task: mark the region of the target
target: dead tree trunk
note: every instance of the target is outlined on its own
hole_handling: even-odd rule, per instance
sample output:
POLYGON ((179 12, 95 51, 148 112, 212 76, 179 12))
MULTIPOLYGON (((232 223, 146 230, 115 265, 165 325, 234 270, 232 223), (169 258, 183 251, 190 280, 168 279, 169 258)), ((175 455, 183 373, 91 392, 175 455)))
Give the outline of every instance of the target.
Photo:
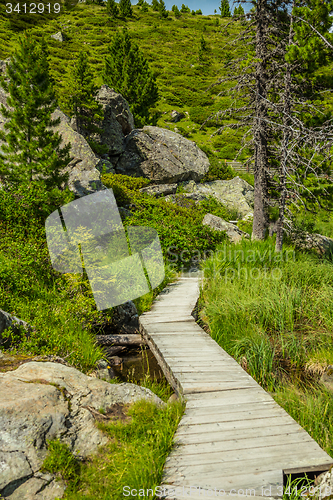
POLYGON ((256 57, 258 60, 256 64, 255 75, 256 86, 255 109, 254 142, 254 213, 252 239, 264 240, 268 225, 268 216, 267 212, 268 200, 268 194, 267 171, 268 167, 267 114, 267 55, 267 0, 258 0, 256 14, 256 57))
MULTIPOLYGON (((276 253, 282 251, 283 239, 284 221, 286 197, 286 188, 287 190, 286 181, 287 171, 288 151, 288 147, 291 133, 290 128, 291 102, 291 66, 287 61, 286 66, 285 83, 284 94, 283 117, 283 128, 282 151, 282 155, 280 169, 280 188, 279 211, 279 217, 277 223, 276 244, 275 249, 276 253)), ((293 27, 293 4, 290 20, 290 25, 288 47, 292 45, 294 36, 293 27)))

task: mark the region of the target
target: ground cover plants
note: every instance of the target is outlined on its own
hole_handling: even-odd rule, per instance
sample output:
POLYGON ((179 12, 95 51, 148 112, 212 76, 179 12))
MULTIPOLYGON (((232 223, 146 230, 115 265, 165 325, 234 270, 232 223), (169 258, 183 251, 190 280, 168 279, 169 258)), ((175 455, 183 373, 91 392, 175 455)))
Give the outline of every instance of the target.
POLYGON ((252 242, 244 239, 239 245, 223 245, 203 265, 206 280, 201 294, 202 308, 200 318, 208 327, 211 335, 265 390, 269 391, 276 400, 297 421, 302 425, 324 450, 333 456, 333 442, 332 395, 319 381, 320 377, 333 360, 332 337, 333 315, 333 266, 330 258, 321 257, 314 253, 297 251, 291 246, 285 245, 282 253, 275 254, 273 238, 263 241, 252 242))

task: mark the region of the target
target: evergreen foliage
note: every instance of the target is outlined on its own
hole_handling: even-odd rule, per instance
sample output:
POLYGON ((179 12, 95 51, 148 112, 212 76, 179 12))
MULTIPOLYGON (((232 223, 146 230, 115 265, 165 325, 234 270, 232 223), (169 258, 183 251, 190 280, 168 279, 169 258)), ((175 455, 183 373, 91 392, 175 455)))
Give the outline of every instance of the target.
POLYGON ((184 4, 182 4, 180 11, 182 13, 190 13, 191 11, 189 7, 184 4))
POLYGON ((53 82, 50 76, 45 41, 38 43, 28 34, 24 34, 19 40, 19 47, 13 54, 5 76, 0 78, 0 84, 5 91, 9 93, 7 103, 13 109, 8 109, 1 105, 1 112, 8 121, 4 124, 4 131, 0 132, 0 139, 6 143, 1 146, 2 150, 0 157, 0 175, 6 186, 38 184, 48 191, 58 187, 67 180, 68 174, 62 174, 63 169, 70 163, 70 144, 60 148, 62 139, 58 132, 51 130, 60 123, 60 118, 55 120, 50 117, 57 107, 57 103, 53 87, 53 82))
POLYGON ((159 4, 158 0, 152 0, 152 7, 153 11, 158 11, 159 9, 159 4))
POLYGON ((221 14, 220 14, 222 18, 232 17, 231 16, 230 8, 229 4, 229 1, 227 0, 221 0, 221 6, 219 7, 221 14))
POLYGON ((144 0, 142 6, 142 12, 148 12, 148 10, 149 4, 144 0))
POLYGON ((62 107, 66 113, 75 118, 75 129, 86 138, 88 143, 97 154, 102 154, 107 152, 107 147, 99 144, 93 140, 92 135, 100 133, 103 131, 95 124, 103 121, 103 110, 101 105, 96 101, 95 96, 98 89, 93 80, 93 76, 88 64, 88 57, 87 52, 81 51, 73 66, 69 69, 69 78, 67 86, 64 93, 66 97, 61 102, 62 107))
POLYGON ((176 18, 178 18, 182 15, 181 14, 178 7, 175 5, 173 5, 172 10, 173 11, 176 18))
POLYGON ((202 13, 201 9, 199 9, 195 11, 196 15, 202 15, 202 13))
POLYGON ((114 1, 116 0, 107 0, 106 7, 107 12, 109 16, 114 18, 118 16, 119 14, 119 9, 117 3, 114 1))
POLYGON ((166 6, 164 0, 159 0, 159 11, 160 13, 162 18, 167 18, 168 16, 168 11, 166 10, 166 6))
POLYGON ((119 8, 121 16, 124 17, 132 17, 133 13, 132 5, 131 4, 131 0, 120 0, 119 4, 119 8))
POLYGON ((155 77, 150 70, 147 59, 144 56, 136 43, 132 41, 126 29, 121 32, 117 31, 109 47, 108 54, 105 59, 104 82, 122 95, 128 101, 136 123, 141 125, 149 121, 149 108, 153 106, 158 100, 158 89, 155 77))
POLYGON ((237 6, 234 8, 233 17, 237 18, 238 17, 244 16, 245 14, 244 10, 241 4, 240 6, 239 4, 238 8, 237 6))

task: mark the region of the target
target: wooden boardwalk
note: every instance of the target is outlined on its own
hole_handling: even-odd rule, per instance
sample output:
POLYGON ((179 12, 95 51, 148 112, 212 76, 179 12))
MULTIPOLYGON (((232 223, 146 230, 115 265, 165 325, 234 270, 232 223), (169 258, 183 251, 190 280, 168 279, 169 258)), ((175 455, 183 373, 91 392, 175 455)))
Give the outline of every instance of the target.
POLYGON ((165 464, 163 483, 168 500, 215 498, 231 495, 237 500, 244 496, 271 497, 281 496, 285 474, 311 470, 318 474, 328 469, 333 463, 332 459, 239 365, 207 334, 197 324, 191 314, 199 295, 199 278, 182 278, 177 282, 170 285, 157 297, 150 311, 140 316, 141 332, 156 357, 168 380, 178 394, 186 399, 186 409, 175 436, 175 446, 165 464))

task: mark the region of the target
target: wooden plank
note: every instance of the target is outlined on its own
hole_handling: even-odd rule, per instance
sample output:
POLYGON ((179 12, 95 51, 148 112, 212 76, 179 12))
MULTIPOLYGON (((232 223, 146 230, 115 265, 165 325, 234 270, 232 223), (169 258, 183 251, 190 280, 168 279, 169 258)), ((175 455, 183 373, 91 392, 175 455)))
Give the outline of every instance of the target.
POLYGON ((261 415, 255 418, 245 420, 241 419, 232 421, 217 422, 205 424, 186 424, 180 423, 176 432, 177 436, 207 433, 217 432, 221 430, 224 431, 244 429, 253 429, 293 423, 297 424, 289 415, 285 414, 286 415, 277 415, 273 417, 268 417, 263 420, 261 415))
POLYGON ((300 427, 295 421, 291 423, 287 423, 283 425, 272 425, 267 427, 263 425, 262 427, 256 428, 238 428, 235 434, 235 429, 221 430, 214 432, 207 432, 191 434, 184 434, 178 435, 176 431, 174 439, 175 443, 184 445, 191 444, 207 443, 212 442, 216 443, 220 441, 224 442, 233 439, 237 436, 237 441, 252 439, 255 440, 260 437, 271 437, 275 436, 278 441, 278 436, 287 436, 290 434, 300 433, 309 437, 305 430, 300 427))
POLYGON ((190 394, 203 393, 209 393, 217 391, 215 390, 226 391, 235 390, 245 388, 256 387, 258 384, 249 380, 245 381, 232 381, 210 382, 204 382, 186 383, 178 379, 179 380, 183 390, 183 394, 186 396, 190 394))
POLYGON ((175 375, 188 383, 202 381, 218 381, 227 380, 231 381, 240 380, 254 380, 245 372, 237 371, 233 370, 233 367, 221 367, 220 370, 212 371, 207 366, 207 369, 199 372, 191 370, 187 372, 182 370, 176 369, 172 369, 175 375))
MULTIPOLYGON (((174 486, 187 486, 207 488, 218 488, 218 490, 223 489, 226 493, 235 490, 230 494, 236 493, 242 490, 244 496, 246 490, 254 489, 257 496, 266 492, 277 497, 279 491, 278 487, 283 485, 283 477, 282 472, 279 468, 278 470, 259 472, 257 474, 247 473, 243 474, 236 470, 237 476, 210 478, 208 479, 204 476, 198 476, 189 480, 187 478, 180 480, 176 480, 172 482, 174 486)), ((165 478, 163 476, 163 482, 166 482, 165 478)), ((249 492, 249 496, 252 496, 249 492)))
POLYGON ((186 396, 187 404, 186 402, 188 408, 223 407, 226 404, 234 404, 238 403, 243 404, 250 402, 265 401, 270 401, 271 397, 262 390, 259 390, 253 387, 245 389, 239 389, 227 391, 218 391, 218 393, 210 392, 206 394, 205 393, 197 394, 189 394, 186 396))
POLYGON ((258 436, 257 438, 239 439, 236 439, 234 435, 232 439, 221 441, 211 441, 206 443, 184 444, 183 445, 179 444, 174 448, 174 455, 181 456, 205 453, 233 451, 240 450, 246 450, 250 453, 252 449, 282 445, 288 447, 296 444, 295 449, 299 447, 301 443, 305 443, 309 444, 314 442, 310 436, 305 432, 297 432, 284 435, 285 434, 279 435, 278 440, 275 435, 273 436, 258 436))
POLYGON ((240 412, 248 412, 257 409, 259 410, 266 407, 269 409, 273 408, 275 409, 279 408, 283 412, 285 411, 280 407, 277 404, 273 399, 265 401, 252 401, 245 403, 232 401, 228 403, 222 405, 210 407, 208 406, 204 406, 200 408, 195 407, 193 408, 186 407, 183 419, 187 417, 194 417, 198 418, 205 417, 205 418, 210 415, 221 415, 221 417, 226 416, 233 413, 240 412))
MULTIPOLYGON (((236 462, 234 464, 235 469, 238 468, 239 461, 249 456, 248 450, 241 450, 234 450, 203 453, 198 453, 191 455, 185 455, 177 456, 172 451, 166 460, 165 468, 188 465, 187 466, 207 464, 219 464, 220 466, 224 463, 236 462)), ((314 442, 311 443, 307 442, 305 444, 299 443, 297 447, 293 447, 291 448, 285 445, 280 445, 251 448, 251 458, 258 459, 262 462, 268 457, 286 457, 285 465, 288 461, 289 457, 299 457, 303 460, 304 456, 310 457, 313 454, 318 454, 318 444, 314 442)))
POLYGON ((259 472, 272 471, 278 469, 282 471, 285 463, 292 468, 293 465, 299 463, 299 472, 304 468, 308 468, 309 462, 309 457, 296 457, 292 455, 287 456, 281 455, 280 457, 274 456, 266 456, 264 461, 262 458, 245 457, 236 463, 232 462, 227 463, 223 462, 217 467, 212 467, 212 464, 199 464, 187 466, 165 467, 164 481, 172 482, 185 480, 192 485, 198 476, 205 477, 206 481, 220 479, 222 485, 223 478, 236 476, 239 471, 243 473, 251 473, 254 475, 259 472))
POLYGON ((178 428, 179 430, 182 426, 201 425, 210 424, 212 423, 217 424, 241 422, 245 425, 248 420, 264 420, 274 418, 276 417, 281 418, 287 415, 291 418, 284 410, 274 405, 270 408, 265 408, 262 410, 257 409, 257 403, 254 403, 255 408, 251 411, 241 411, 241 406, 239 412, 221 412, 220 409, 213 412, 209 410, 200 416, 196 410, 193 414, 188 412, 182 417, 178 428))

